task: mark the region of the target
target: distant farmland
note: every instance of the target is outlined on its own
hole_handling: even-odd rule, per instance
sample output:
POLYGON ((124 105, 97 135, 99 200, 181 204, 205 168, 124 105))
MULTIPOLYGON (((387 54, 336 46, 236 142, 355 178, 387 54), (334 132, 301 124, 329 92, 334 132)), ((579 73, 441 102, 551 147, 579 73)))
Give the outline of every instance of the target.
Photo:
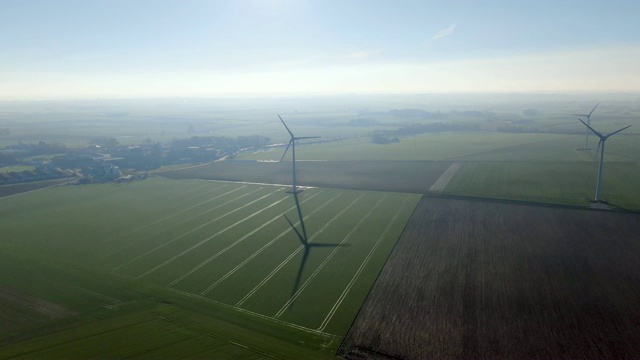
MULTIPOLYGON (((451 162, 427 161, 302 161, 297 163, 298 185, 360 190, 389 191, 417 193, 426 193, 443 172, 450 166, 451 162)), ((197 179, 220 180, 264 183, 291 184, 291 161, 280 162, 226 161, 206 165, 179 170, 159 172, 161 176, 174 179, 197 179)))
MULTIPOLYGON (((293 198, 282 186, 258 185, 153 178, 143 182, 54 188, 3 200, 0 204, 0 226, 4 230, 0 245, 7 256, 4 284, 11 286, 6 295, 21 291, 58 304, 71 312, 90 306, 75 304, 68 292, 79 293, 111 311, 119 311, 143 300, 156 310, 150 314, 139 314, 143 319, 123 317, 122 322, 140 329, 157 326, 166 341, 195 341, 197 332, 184 330, 178 338, 167 335, 161 328, 172 333, 176 326, 157 321, 156 313, 164 319, 175 318, 179 323, 182 317, 164 308, 213 308, 232 324, 237 321, 247 327, 247 335, 259 329, 287 338, 290 343, 303 342, 303 347, 333 353, 348 330, 370 288, 419 200, 418 194, 319 189, 310 189, 299 195, 310 241, 317 243, 340 243, 342 247, 313 248, 304 266, 298 291, 294 292, 294 283, 302 258, 302 247, 283 215, 297 220, 293 198), (49 266, 62 272, 54 281, 24 282, 21 267, 36 268, 49 266), (103 279, 97 282, 76 279, 84 273, 103 279), (115 289, 135 289, 120 296, 115 289), (153 302, 146 293, 164 301, 153 302), (21 262, 19 258, 28 258, 32 264, 21 262)), ((38 356, 60 356, 65 352, 56 348, 57 342, 74 336, 65 333, 43 344, 38 356)), ((19 344, 13 344, 5 354, 17 354, 24 350, 19 344)), ((18 316, 17 304, 6 316, 18 316)), ((149 339, 148 350, 152 351, 158 344, 149 339)), ((86 355, 95 343, 89 340, 86 355)), ((42 323, 38 319, 27 323, 42 323)))
MULTIPOLYGON (((589 206, 589 201, 594 197, 597 177, 598 163, 593 161, 585 162, 554 162, 532 161, 526 162, 488 161, 486 162, 465 162, 463 167, 459 170, 448 184, 444 193, 454 195, 530 201, 545 203, 589 206)), ((640 177, 640 164, 633 162, 606 162, 604 166, 603 187, 603 198, 618 207, 640 210, 640 188, 637 184, 640 177)))
POLYGON ((359 314, 339 353, 343 355, 384 354, 405 359, 468 359, 481 358, 504 359, 557 358, 576 359, 599 358, 615 359, 640 357, 640 232, 640 216, 613 212, 470 201, 425 197, 420 203, 359 314))
POLYGON ((25 192, 30 191, 41 189, 48 187, 58 185, 71 180, 67 178, 65 179, 59 179, 42 181, 34 182, 30 182, 7 185, 0 186, 0 198, 17 194, 25 192))

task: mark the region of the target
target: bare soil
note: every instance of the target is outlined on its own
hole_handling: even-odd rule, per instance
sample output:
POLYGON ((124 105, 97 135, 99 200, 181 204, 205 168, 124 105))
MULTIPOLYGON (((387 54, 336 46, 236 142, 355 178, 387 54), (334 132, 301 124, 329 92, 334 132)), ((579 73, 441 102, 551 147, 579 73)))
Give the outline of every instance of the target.
POLYGON ((640 220, 639 215, 608 211, 551 207, 430 197, 423 197, 355 321, 338 354, 348 357, 361 348, 404 359, 640 359, 640 220))

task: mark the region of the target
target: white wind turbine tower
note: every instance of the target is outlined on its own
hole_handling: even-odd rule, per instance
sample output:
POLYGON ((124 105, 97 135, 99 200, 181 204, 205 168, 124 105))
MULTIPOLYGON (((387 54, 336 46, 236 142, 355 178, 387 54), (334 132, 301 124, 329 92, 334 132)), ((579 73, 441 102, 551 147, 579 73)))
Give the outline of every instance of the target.
MULTIPOLYGON (((598 107, 599 103, 597 103, 595 107, 588 113, 590 114, 571 114, 580 117, 586 117, 587 121, 587 123, 586 124, 590 126, 591 125, 590 118, 590 117, 596 108, 598 107)), ((590 132, 588 128, 586 131, 585 145, 583 149, 581 150, 590 150, 588 143, 589 135, 590 132)))
POLYGON ((279 114, 278 116, 288 132, 289 132, 291 138, 280 161, 282 161, 287 152, 290 146, 292 149, 292 161, 293 165, 292 176, 292 192, 296 195, 298 192, 296 180, 296 169, 295 146, 295 141, 298 140, 309 139, 320 138, 316 136, 314 137, 295 137, 279 114))
POLYGON ((602 176, 603 170, 604 154, 605 142, 609 137, 626 129, 632 125, 629 125, 606 135, 604 135, 594 129, 589 125, 580 119, 579 119, 590 131, 600 138, 596 152, 596 157, 599 149, 600 151, 600 159, 598 175, 596 191, 595 202, 601 202, 602 176))

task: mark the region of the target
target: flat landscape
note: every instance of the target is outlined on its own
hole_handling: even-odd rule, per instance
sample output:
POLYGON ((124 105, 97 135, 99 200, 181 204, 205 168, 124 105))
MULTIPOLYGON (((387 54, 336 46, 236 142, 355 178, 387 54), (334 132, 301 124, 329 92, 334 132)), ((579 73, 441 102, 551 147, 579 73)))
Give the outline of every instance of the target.
POLYGON ((601 211, 439 198, 425 196, 421 201, 359 314, 339 353, 346 357, 369 356, 376 358, 428 359, 599 358, 633 359, 640 356, 640 313, 637 302, 640 295, 640 236, 637 230, 640 223, 639 215, 601 211))
POLYGON ((264 0, 0 1, 0 360, 63 359, 380 360, 527 360, 640 359, 640 1, 388 1, 264 0))
MULTIPOLYGON (((426 193, 433 184, 452 163, 444 161, 346 161, 297 161, 298 185, 305 186, 324 187, 346 189, 401 192, 416 193, 426 193)), ((157 172, 161 176, 174 179, 202 179, 262 183, 279 184, 287 184, 291 182, 291 161, 275 162, 235 161, 225 161, 188 168, 183 170, 163 171, 157 172)))
POLYGON ((358 359, 587 358, 639 358, 640 333, 638 239, 640 203, 640 104, 635 97, 605 96, 591 123, 605 132, 634 125, 607 141, 602 196, 611 211, 592 210, 598 168, 597 139, 591 135, 585 151, 585 128, 571 114, 593 108, 594 102, 578 96, 455 96, 418 95, 299 99, 236 99, 169 99, 0 103, 0 138, 3 184, 0 188, 0 359, 113 357, 118 358, 329 359, 339 356, 358 359), (291 188, 292 150, 280 161, 290 136, 278 118, 279 113, 296 135, 321 137, 296 143, 298 194, 309 245, 303 245, 302 229, 291 188), (33 169, 74 175, 68 179, 30 182, 20 171, 33 169))
MULTIPOLYGON (((310 243, 339 245, 313 248, 303 264, 303 247, 283 215, 297 220, 293 196, 282 186, 238 184, 210 181, 176 180, 153 178, 144 182, 60 187, 3 199, 0 203, 1 224, 4 234, 0 246, 12 256, 42 259, 51 266, 97 273, 127 289, 152 288, 175 300, 156 303, 161 308, 186 302, 196 302, 232 313, 246 321, 270 324, 272 332, 289 332, 292 340, 314 337, 316 342, 300 346, 331 353, 338 347, 421 196, 413 194, 310 188, 299 195, 310 243), (297 272, 301 273, 299 287, 295 287, 297 272)), ((127 304, 142 301, 135 294, 130 301, 109 292, 109 287, 97 282, 87 287, 68 279, 70 289, 82 289, 116 314, 127 304)), ((174 337, 171 324, 165 329, 156 327, 158 320, 145 318, 131 329, 150 326, 176 343, 194 340, 194 334, 174 337)), ((61 337, 29 356, 54 356, 65 353, 57 344, 61 337)), ((28 283, 7 283, 12 291, 32 297, 28 283)), ((18 343, 4 352, 10 357, 32 345, 18 343)), ((45 301, 56 303, 56 290, 51 294, 36 287, 45 301)), ((139 350, 141 355, 152 357, 157 341, 139 350)), ((21 305, 16 301, 5 316, 16 317, 21 305)), ((69 306, 64 298, 59 305, 82 314, 83 306, 69 306)), ((43 321, 36 320, 20 329, 27 333, 43 321)), ((128 317, 123 314, 113 320, 128 323, 128 317)), ((4 337, 19 336, 19 332, 8 331, 4 337)), ((50 324, 66 320, 50 320, 50 324)))

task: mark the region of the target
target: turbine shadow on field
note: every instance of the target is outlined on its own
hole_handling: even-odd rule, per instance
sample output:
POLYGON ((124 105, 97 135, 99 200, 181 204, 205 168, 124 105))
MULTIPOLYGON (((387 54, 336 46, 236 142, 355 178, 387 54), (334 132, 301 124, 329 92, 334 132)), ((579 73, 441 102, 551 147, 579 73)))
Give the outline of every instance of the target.
POLYGON ((295 283, 292 292, 293 296, 298 290, 303 272, 312 247, 338 247, 349 246, 349 244, 329 243, 313 243, 309 241, 304 223, 302 212, 297 193, 294 192, 293 194, 299 219, 300 227, 301 225, 302 233, 298 230, 290 219, 285 214, 284 216, 287 221, 296 234, 303 248, 304 252, 296 277, 295 283))

